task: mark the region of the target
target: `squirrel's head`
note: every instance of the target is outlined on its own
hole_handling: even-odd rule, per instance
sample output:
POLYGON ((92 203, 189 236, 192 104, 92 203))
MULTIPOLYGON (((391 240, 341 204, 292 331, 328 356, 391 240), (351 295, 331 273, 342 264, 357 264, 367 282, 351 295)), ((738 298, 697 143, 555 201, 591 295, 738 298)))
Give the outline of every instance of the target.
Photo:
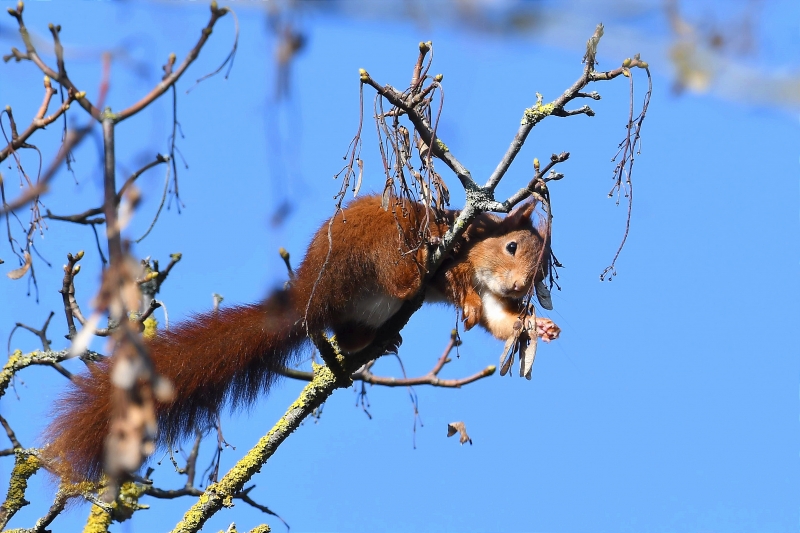
POLYGON ((546 240, 539 228, 534 224, 532 218, 536 205, 536 201, 527 201, 517 207, 497 224, 495 231, 475 245, 470 252, 473 259, 477 281, 494 294, 503 298, 521 299, 530 291, 532 286, 543 278, 544 272, 542 264, 546 257, 546 240))

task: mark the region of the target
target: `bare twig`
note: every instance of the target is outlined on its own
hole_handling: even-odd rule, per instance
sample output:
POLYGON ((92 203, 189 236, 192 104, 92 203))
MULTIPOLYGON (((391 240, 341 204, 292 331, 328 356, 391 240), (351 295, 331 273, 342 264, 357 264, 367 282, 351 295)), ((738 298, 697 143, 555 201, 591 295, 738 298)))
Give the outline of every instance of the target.
MULTIPOLYGON (((37 329, 21 323, 16 323, 9 336, 8 346, 7 348, 10 353, 10 343, 14 332, 17 328, 21 328, 31 332, 41 340, 43 351, 50 351, 51 349, 50 341, 47 337, 47 329, 51 320, 55 314, 52 310, 41 329, 37 329)), ((72 374, 58 362, 54 362, 49 365, 61 374, 68 379, 72 379, 72 374)))
MULTIPOLYGON (((12 125, 12 134, 11 139, 6 138, 7 145, 0 152, 0 163, 16 150, 23 148, 30 148, 26 141, 38 130, 42 129, 56 120, 70 107, 70 103, 78 97, 82 97, 83 93, 73 94, 69 95, 68 99, 51 115, 45 116, 48 109, 52 96, 56 94, 56 89, 52 87, 51 82, 49 77, 45 75, 44 80, 45 93, 43 101, 36 115, 27 128, 20 135, 16 131, 16 127, 12 125)), ((13 120, 11 107, 9 106, 0 114, 5 113, 11 122, 13 120)))
MULTIPOLYGON (((228 67, 223 79, 228 79, 230 73, 232 68, 238 47, 239 31, 239 24, 238 17, 234 11, 228 10, 231 14, 234 20, 234 41, 231 50, 220 66, 210 73, 198 78, 193 86, 185 92, 188 93, 201 82, 216 75, 227 65, 228 67)), ((212 12, 215 7, 215 3, 212 3, 212 12)))
POLYGON ((648 89, 645 95, 640 114, 634 118, 634 87, 633 78, 630 73, 626 74, 630 81, 630 98, 628 124, 626 126, 626 137, 620 144, 619 151, 612 160, 620 159, 614 170, 614 185, 608 196, 612 198, 616 191, 618 205, 620 193, 624 190, 624 194, 627 198, 627 213, 624 234, 619 246, 609 266, 604 269, 600 276, 602 282, 610 272, 609 281, 616 275, 615 265, 627 240, 630 231, 633 196, 633 184, 631 180, 631 176, 636 155, 638 155, 641 141, 641 130, 646 113, 648 109, 652 91, 652 80, 649 69, 646 65, 642 67, 637 54, 630 62, 626 59, 626 63, 632 64, 633 61, 639 61, 640 67, 645 69, 648 77, 648 89))
MULTIPOLYGON (((87 225, 105 224, 105 217, 91 218, 98 215, 102 215, 104 210, 103 207, 91 208, 79 214, 69 215, 56 215, 47 210, 44 218, 87 225)), ((157 154, 155 160, 145 165, 127 178, 123 185, 117 193, 116 202, 117 206, 121 201, 122 197, 126 190, 146 171, 160 164, 169 162, 170 158, 161 154, 157 154)))
POLYGON ((51 349, 50 342, 47 338, 46 333, 50 321, 55 313, 51 311, 49 315, 41 329, 37 329, 30 326, 20 323, 16 323, 15 328, 22 328, 32 333, 37 336, 40 340, 42 344, 42 348, 46 351, 51 349))
MULTIPOLYGON (((428 373, 422 376, 401 378, 375 375, 370 370, 371 366, 367 365, 350 375, 352 381, 361 381, 369 384, 390 387, 404 387, 422 385, 430 385, 435 387, 458 388, 483 378, 493 375, 496 370, 495 366, 491 365, 472 375, 459 379, 442 379, 437 376, 446 363, 450 362, 449 355, 452 349, 461 343, 455 331, 451 335, 450 341, 435 365, 428 373)), ((283 376, 303 381, 312 381, 314 376, 313 372, 307 372, 294 369, 285 368, 280 371, 283 376)))
POLYGON ((0 416, 0 424, 4 429, 11 443, 14 450, 23 448, 16 436, 15 433, 7 421, 4 417, 0 416))
POLYGON ((5 203, 0 209, 0 215, 9 212, 13 212, 33 201, 46 191, 48 187, 48 183, 59 169, 61 164, 72 150, 82 141, 85 136, 91 129, 93 123, 89 123, 87 126, 74 130, 70 130, 58 153, 42 176, 38 179, 35 185, 27 188, 24 193, 9 203, 5 203))
POLYGON ((78 332, 74 322, 74 317, 78 317, 79 322, 83 325, 84 321, 75 299, 74 276, 80 272, 80 265, 76 265, 84 256, 84 251, 80 251, 75 255, 67 254, 68 263, 64 267, 64 275, 62 283, 62 287, 59 291, 61 294, 68 328, 67 339, 72 340, 78 332))
POLYGON ((212 1, 211 6, 211 17, 206 27, 202 29, 200 38, 196 44, 189 52, 177 69, 173 69, 170 65, 169 71, 165 70, 165 76, 150 92, 137 102, 126 109, 116 114, 114 118, 114 122, 118 123, 134 115, 149 105, 176 83, 198 56, 203 46, 209 38, 218 19, 222 17, 231 11, 228 7, 219 8, 216 1, 212 1))
POLYGON ((39 56, 34 46, 29 33, 24 23, 22 14, 25 6, 22 2, 18 2, 16 9, 8 9, 9 14, 17 20, 20 34, 26 49, 25 54, 12 47, 12 54, 3 57, 5 62, 13 58, 17 61, 24 60, 31 60, 46 75, 66 88, 69 95, 83 94, 84 96, 76 101, 97 121, 101 120, 100 106, 95 107, 83 93, 79 90, 67 76, 63 66, 63 55, 59 55, 60 43, 58 39, 58 32, 50 29, 56 41, 56 52, 59 68, 63 73, 63 75, 47 66, 39 56))
POLYGON ((255 502, 248 494, 257 486, 253 485, 236 494, 235 498, 240 499, 246 503, 268 515, 274 516, 280 520, 289 531, 290 528, 289 524, 279 515, 266 506, 255 502))

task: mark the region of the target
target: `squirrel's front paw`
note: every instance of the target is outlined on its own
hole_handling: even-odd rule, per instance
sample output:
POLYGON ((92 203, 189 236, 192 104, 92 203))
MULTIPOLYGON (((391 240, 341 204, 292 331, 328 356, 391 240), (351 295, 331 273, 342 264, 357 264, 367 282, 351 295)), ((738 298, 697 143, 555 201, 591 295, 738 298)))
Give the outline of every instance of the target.
POLYGON ((478 324, 481 316, 479 307, 470 305, 464 305, 462 312, 462 319, 464 323, 464 327, 465 331, 468 331, 478 324))
POLYGON ((548 318, 536 317, 535 320, 535 327, 536 333, 543 341, 548 342, 558 338, 561 332, 560 327, 548 318))

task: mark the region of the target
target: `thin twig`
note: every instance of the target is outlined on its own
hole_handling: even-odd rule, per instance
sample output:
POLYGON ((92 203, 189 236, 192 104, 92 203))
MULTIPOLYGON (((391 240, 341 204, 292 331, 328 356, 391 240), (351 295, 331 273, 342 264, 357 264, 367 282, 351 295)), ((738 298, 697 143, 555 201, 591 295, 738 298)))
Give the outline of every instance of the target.
POLYGON ((169 72, 150 92, 137 102, 126 109, 116 114, 114 118, 115 122, 118 123, 134 115, 149 105, 176 83, 198 56, 203 46, 209 38, 218 19, 222 17, 231 11, 228 7, 219 8, 216 1, 211 2, 211 17, 206 27, 202 29, 200 38, 194 47, 191 49, 178 68, 169 72))

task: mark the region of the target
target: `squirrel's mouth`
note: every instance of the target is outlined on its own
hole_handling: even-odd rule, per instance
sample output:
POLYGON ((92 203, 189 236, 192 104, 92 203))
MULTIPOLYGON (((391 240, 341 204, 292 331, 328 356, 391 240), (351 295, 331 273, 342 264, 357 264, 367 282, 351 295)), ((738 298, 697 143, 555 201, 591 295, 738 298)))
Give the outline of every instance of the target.
POLYGON ((503 297, 508 299, 519 300, 523 299, 529 291, 529 286, 528 288, 518 289, 508 288, 504 289, 503 293, 503 297))

